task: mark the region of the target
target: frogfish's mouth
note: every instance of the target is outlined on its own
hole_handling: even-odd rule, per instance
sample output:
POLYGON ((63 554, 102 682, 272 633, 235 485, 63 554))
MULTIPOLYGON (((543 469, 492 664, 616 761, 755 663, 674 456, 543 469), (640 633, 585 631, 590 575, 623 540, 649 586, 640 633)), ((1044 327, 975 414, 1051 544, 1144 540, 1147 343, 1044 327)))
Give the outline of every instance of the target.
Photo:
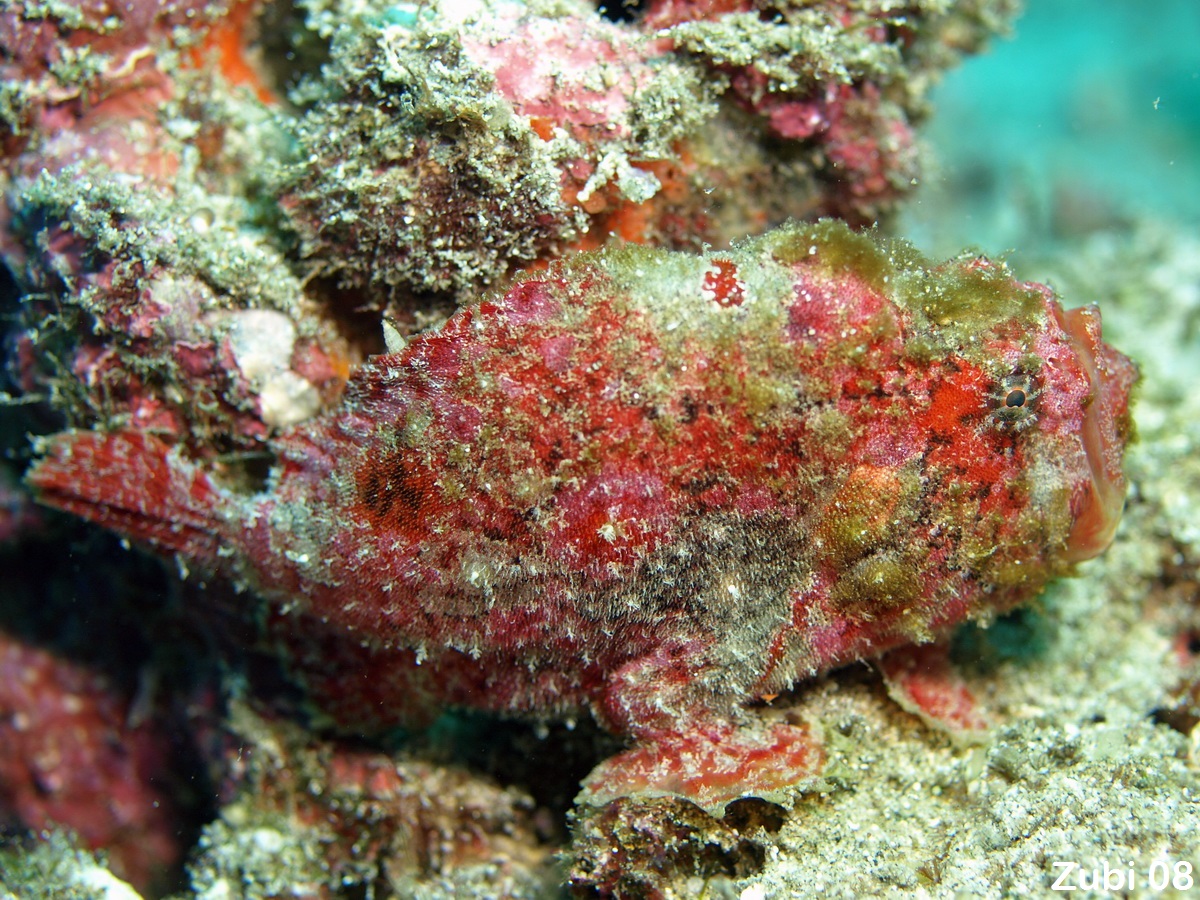
POLYGON ((1067 559, 1072 562, 1086 560, 1102 552, 1111 542, 1123 511, 1126 485, 1122 469, 1123 450, 1131 434, 1130 405, 1131 390, 1138 377, 1137 367, 1130 359, 1102 341, 1100 309, 1093 305, 1069 310, 1063 314, 1064 328, 1091 383, 1091 400, 1084 411, 1080 436, 1090 473, 1090 482, 1076 499, 1075 520, 1067 539, 1067 559))

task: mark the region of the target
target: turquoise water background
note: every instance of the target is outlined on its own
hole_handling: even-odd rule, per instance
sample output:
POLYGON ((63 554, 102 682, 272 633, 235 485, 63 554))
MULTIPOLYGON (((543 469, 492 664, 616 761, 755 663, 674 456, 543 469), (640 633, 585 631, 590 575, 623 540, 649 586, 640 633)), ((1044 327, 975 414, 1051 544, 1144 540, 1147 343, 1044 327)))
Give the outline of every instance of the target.
POLYGON ((1128 228, 1147 218, 1171 221, 1194 231, 1200 226, 1200 0, 1029 0, 1010 40, 995 39, 989 52, 950 72, 932 96, 936 112, 921 133, 932 152, 923 188, 903 217, 900 230, 933 255, 949 255, 969 245, 1010 257, 1018 266, 1022 257, 1052 252, 1051 244, 1097 230, 1128 228))

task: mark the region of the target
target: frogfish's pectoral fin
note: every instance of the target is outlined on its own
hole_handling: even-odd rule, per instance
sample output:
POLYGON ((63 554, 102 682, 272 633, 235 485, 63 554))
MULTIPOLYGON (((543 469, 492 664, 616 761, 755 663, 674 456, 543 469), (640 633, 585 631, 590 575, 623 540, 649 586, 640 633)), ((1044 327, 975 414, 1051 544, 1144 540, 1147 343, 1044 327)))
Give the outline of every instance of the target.
POLYGON ((44 456, 31 469, 26 479, 36 490, 40 503, 80 516, 123 535, 199 561, 215 561, 226 536, 221 510, 229 495, 214 485, 205 471, 185 459, 162 440, 144 432, 125 430, 109 433, 73 431, 60 434, 46 441, 44 456))

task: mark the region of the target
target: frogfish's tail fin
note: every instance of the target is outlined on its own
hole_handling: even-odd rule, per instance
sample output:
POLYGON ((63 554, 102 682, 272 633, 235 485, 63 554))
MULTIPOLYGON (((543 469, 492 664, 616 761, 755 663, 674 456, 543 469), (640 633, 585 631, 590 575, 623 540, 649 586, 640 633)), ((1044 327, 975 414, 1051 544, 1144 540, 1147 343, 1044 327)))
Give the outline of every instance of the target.
POLYGON ((127 430, 107 434, 77 431, 58 434, 44 444, 45 455, 31 468, 26 480, 36 489, 40 503, 80 516, 123 535, 199 561, 215 561, 228 531, 221 513, 229 495, 216 486, 202 469, 186 460, 160 439, 142 432, 127 430))

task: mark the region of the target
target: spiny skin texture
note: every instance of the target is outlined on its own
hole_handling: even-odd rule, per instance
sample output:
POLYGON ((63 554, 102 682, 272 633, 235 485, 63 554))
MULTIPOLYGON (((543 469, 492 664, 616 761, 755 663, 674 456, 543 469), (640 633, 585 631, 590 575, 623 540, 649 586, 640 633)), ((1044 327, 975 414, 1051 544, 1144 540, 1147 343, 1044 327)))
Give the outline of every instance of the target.
POLYGON ((347 727, 371 731, 445 705, 552 717, 590 709, 605 726, 641 742, 587 782, 596 801, 633 789, 678 792, 716 806, 781 760, 775 779, 816 770, 820 754, 804 727, 756 725, 734 732, 743 704, 805 676, 908 643, 929 641, 961 621, 1013 607, 1108 544, 1124 502, 1121 464, 1134 366, 1101 341, 1095 309, 1063 311, 1046 287, 1016 282, 997 264, 967 258, 933 267, 904 242, 879 244, 836 223, 784 228, 727 253, 695 256, 634 248, 581 257, 468 309, 395 354, 377 358, 352 382, 343 409, 290 431, 274 443, 280 462, 267 492, 244 497, 148 434, 68 433, 57 438, 29 477, 44 501, 233 576, 268 601, 298 670, 316 684, 337 682, 331 714, 347 727))

